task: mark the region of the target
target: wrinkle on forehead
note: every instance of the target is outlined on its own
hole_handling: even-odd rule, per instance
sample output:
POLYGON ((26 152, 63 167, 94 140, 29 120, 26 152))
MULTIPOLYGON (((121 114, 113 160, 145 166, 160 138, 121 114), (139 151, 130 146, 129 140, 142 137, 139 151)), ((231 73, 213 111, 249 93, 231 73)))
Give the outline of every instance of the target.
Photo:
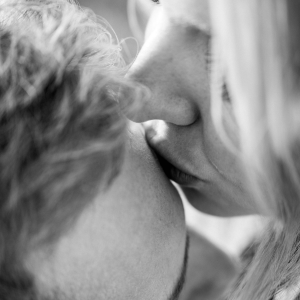
POLYGON ((209 1, 207 0, 160 0, 163 6, 170 19, 187 26, 191 26, 196 27, 208 34, 210 34, 211 28, 210 24, 209 1))

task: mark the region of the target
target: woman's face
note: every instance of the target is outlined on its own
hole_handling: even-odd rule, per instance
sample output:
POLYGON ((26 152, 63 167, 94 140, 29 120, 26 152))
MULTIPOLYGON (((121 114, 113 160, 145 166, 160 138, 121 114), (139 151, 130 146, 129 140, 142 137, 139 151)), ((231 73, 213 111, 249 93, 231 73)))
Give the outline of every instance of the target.
MULTIPOLYGON (((145 36, 145 42, 128 75, 132 80, 137 81, 148 87, 151 92, 151 99, 144 99, 143 108, 135 117, 134 121, 145 122, 147 140, 152 149, 156 152, 168 177, 179 184, 190 202, 198 209, 208 213, 223 216, 228 216, 255 213, 254 202, 246 185, 245 175, 239 158, 229 151, 220 138, 216 130, 212 119, 210 90, 211 84, 211 70, 216 68, 215 62, 210 50, 211 40, 209 9, 209 0, 161 0, 159 4, 154 7, 147 26, 145 36)), ((223 100, 224 117, 223 122, 229 135, 235 139, 237 129, 233 118, 231 103, 225 88, 221 73, 219 71, 220 82, 214 82, 213 89, 219 89, 219 97, 223 100)), ((139 0, 141 6, 146 0, 139 0)))
POLYGON ((99 192, 93 203, 84 211, 73 229, 65 235, 50 249, 43 249, 32 254, 28 261, 29 268, 34 274, 38 285, 42 291, 56 290, 73 300, 80 299, 91 300, 100 299, 107 300, 111 299, 118 300, 130 299, 135 300, 147 299, 166 300, 177 299, 176 295, 182 286, 185 269, 187 248, 184 215, 182 203, 176 191, 162 171, 145 142, 143 129, 140 124, 131 123, 129 130, 129 135, 124 164, 120 173, 106 192, 99 192))

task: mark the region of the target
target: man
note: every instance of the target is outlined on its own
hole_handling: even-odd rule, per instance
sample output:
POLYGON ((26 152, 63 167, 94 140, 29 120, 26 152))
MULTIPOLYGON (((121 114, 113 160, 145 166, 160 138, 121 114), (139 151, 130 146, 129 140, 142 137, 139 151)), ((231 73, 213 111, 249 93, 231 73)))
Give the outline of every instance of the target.
MULTIPOLYGON (((187 261, 187 238, 182 204, 178 195, 161 170, 145 142, 141 126, 127 123, 120 113, 116 97, 121 87, 127 88, 128 84, 120 74, 121 60, 118 46, 112 44, 111 37, 101 25, 95 23, 91 14, 64 0, 38 1, 7 0, 1 2, 0 9, 0 128, 1 132, 0 147, 0 187, 1 191, 0 212, 0 300, 96 300, 139 300, 143 299, 176 300, 183 285, 187 261)), ((131 90, 131 100, 136 97, 135 89, 131 90)))

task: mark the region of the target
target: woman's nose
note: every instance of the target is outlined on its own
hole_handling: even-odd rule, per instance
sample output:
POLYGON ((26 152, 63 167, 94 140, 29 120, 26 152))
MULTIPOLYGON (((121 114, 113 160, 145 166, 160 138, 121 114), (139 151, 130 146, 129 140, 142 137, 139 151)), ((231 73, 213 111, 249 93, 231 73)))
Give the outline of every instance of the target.
POLYGON ((129 118, 136 122, 143 122, 156 119, 163 120, 177 125, 184 126, 192 124, 198 118, 197 108, 194 102, 190 99, 185 91, 183 70, 180 68, 179 61, 176 60, 176 51, 179 49, 172 49, 163 46, 170 44, 170 41, 165 41, 166 37, 156 38, 152 36, 146 42, 140 52, 136 60, 129 71, 127 77, 131 80, 144 86, 147 91, 144 96, 138 99, 139 103, 137 111, 132 115, 129 118))

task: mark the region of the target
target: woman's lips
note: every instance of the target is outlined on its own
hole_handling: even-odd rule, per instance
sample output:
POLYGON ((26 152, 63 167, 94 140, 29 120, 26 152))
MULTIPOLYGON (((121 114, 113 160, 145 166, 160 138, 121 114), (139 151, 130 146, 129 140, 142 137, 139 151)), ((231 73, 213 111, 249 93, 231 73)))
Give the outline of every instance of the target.
POLYGON ((164 172, 170 180, 171 180, 177 183, 182 186, 192 186, 192 184, 199 180, 194 176, 185 172, 180 169, 176 167, 158 153, 156 151, 155 153, 157 158, 164 172))
POLYGON ((150 121, 142 124, 145 129, 146 140, 149 146, 152 150, 164 172, 169 179, 175 182, 184 187, 194 187, 197 183, 201 182, 205 182, 205 181, 189 173, 187 169, 174 157, 173 158, 170 152, 170 148, 169 150, 162 146, 162 142, 161 138, 156 138, 161 136, 158 135, 156 130, 154 130, 153 126, 152 121, 150 121))

